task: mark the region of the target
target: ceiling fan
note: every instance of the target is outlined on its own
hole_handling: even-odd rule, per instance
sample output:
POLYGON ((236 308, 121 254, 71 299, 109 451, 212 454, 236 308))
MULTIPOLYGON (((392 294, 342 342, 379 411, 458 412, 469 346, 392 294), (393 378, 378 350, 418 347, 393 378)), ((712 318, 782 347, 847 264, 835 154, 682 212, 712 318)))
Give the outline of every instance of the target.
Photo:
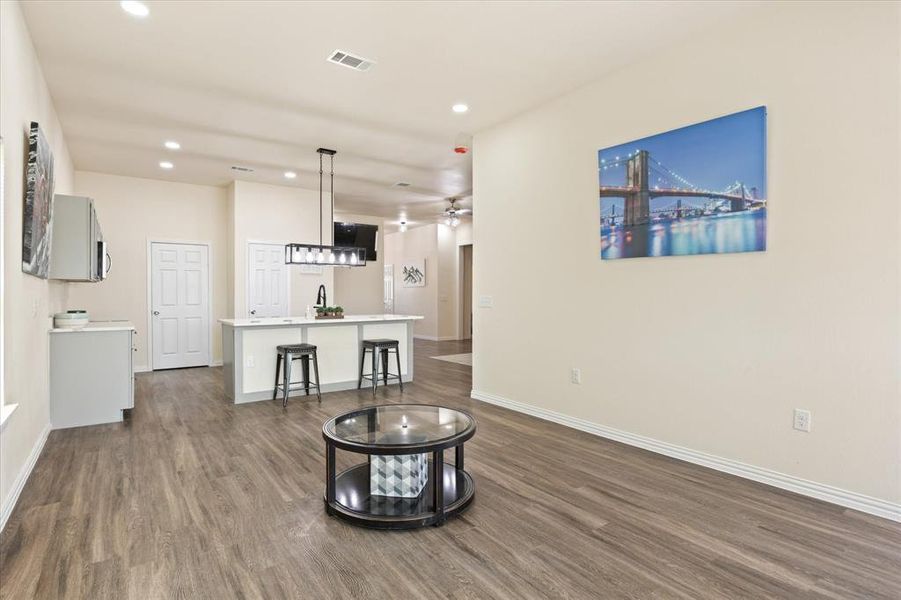
POLYGON ((459 216, 465 214, 470 214, 473 210, 466 208, 461 208, 456 206, 457 198, 447 198, 450 205, 443 213, 444 221, 443 219, 444 224, 453 227, 457 227, 460 221, 459 216))

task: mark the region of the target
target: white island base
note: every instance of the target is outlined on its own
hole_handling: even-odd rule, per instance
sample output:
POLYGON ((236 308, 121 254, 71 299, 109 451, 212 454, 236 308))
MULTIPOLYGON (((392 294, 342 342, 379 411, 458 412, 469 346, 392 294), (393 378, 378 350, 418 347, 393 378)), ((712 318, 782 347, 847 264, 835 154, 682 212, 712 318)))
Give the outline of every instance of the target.
MULTIPOLYGON (((392 315, 348 315, 344 319, 318 320, 297 317, 248 319, 222 319, 223 365, 226 395, 237 404, 272 399, 274 390, 277 346, 286 344, 309 343, 317 346, 317 350, 322 392, 356 389, 359 375, 361 346, 364 339, 386 338, 399 340, 402 381, 407 382, 413 380, 413 324, 422 316, 392 315)), ((302 369, 292 369, 292 382, 300 382, 302 375, 302 369)), ((371 373, 371 363, 366 363, 364 374, 371 373)), ((393 373, 396 367, 393 359, 388 369, 393 373)), ((292 396, 303 395, 302 391, 292 391, 292 396)), ((389 380, 389 384, 396 384, 397 380, 389 380)))

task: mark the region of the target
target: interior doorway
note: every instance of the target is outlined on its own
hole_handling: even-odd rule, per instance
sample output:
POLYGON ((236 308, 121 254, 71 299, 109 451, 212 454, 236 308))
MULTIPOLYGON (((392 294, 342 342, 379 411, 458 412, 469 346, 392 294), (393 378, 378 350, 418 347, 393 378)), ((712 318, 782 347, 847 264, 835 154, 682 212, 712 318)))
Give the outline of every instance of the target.
POLYGON ((246 294, 247 318, 270 318, 290 316, 290 274, 284 258, 284 244, 267 242, 247 242, 247 265, 246 294))
POLYGON ((460 339, 472 339, 473 328, 472 324, 473 320, 472 316, 473 282, 472 270, 473 264, 473 244, 460 246, 460 282, 461 296, 460 335, 460 339))
POLYGON ((202 366, 208 366, 210 362, 210 317, 209 245, 196 243, 172 243, 150 242, 150 278, 151 366, 152 370, 202 366))

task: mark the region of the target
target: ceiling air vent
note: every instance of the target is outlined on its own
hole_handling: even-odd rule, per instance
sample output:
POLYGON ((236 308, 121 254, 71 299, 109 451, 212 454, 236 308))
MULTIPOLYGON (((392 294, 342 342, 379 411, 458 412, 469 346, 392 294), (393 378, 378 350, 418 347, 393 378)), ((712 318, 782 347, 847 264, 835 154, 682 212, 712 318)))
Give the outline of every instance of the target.
POLYGON ((337 50, 327 59, 330 62, 344 66, 355 70, 364 72, 369 70, 374 65, 374 61, 368 60, 345 51, 337 50))
POLYGON ((412 185, 408 182, 400 181, 396 183, 395 182, 394 187, 404 188, 409 187, 412 185))
POLYGON ((250 173, 254 172, 254 169, 249 167, 240 166, 234 165, 236 166, 231 166, 231 170, 233 171, 245 173, 250 173))

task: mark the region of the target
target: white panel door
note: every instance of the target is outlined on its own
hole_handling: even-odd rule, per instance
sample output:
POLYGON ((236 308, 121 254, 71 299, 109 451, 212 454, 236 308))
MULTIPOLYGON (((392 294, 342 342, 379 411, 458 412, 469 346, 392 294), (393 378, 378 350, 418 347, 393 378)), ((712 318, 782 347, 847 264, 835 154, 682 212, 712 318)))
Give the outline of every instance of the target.
POLYGON ((247 277, 247 303, 248 317, 286 317, 290 315, 289 298, 289 272, 285 260, 285 246, 280 244, 249 243, 247 255, 248 272, 247 277))
POLYGON ((209 333, 209 266, 208 247, 204 245, 164 243, 151 243, 151 295, 153 370, 210 365, 209 333))

